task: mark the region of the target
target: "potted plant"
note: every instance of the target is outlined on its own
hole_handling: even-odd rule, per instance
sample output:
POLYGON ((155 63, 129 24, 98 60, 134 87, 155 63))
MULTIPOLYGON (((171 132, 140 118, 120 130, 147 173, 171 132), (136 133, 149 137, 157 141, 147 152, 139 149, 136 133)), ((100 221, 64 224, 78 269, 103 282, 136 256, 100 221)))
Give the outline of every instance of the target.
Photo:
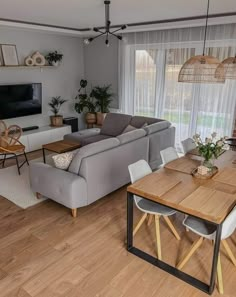
POLYGON ((62 126, 63 124, 63 116, 58 114, 62 105, 68 100, 66 100, 61 98, 61 96, 56 96, 58 97, 52 97, 51 101, 47 104, 51 107, 51 110, 54 115, 52 116, 50 116, 51 124, 51 126, 62 126))
POLYGON ((61 61, 62 61, 63 55, 64 54, 60 54, 56 51, 52 52, 49 52, 48 55, 45 56, 46 60, 47 60, 49 65, 52 66, 58 66, 61 61))
POLYGON ((96 104, 94 101, 94 99, 91 93, 88 95, 86 90, 87 84, 87 80, 83 80, 83 78, 80 82, 80 89, 78 90, 78 94, 75 98, 75 99, 79 99, 79 102, 76 102, 75 105, 75 109, 79 114, 83 112, 86 112, 85 117, 88 128, 92 127, 96 122, 96 104))
POLYGON ((112 102, 112 98, 114 95, 111 91, 111 85, 104 85, 103 87, 97 86, 92 89, 91 96, 95 98, 96 100, 96 106, 98 107, 97 118, 97 123, 98 125, 102 125, 105 117, 109 110, 110 103, 112 102))

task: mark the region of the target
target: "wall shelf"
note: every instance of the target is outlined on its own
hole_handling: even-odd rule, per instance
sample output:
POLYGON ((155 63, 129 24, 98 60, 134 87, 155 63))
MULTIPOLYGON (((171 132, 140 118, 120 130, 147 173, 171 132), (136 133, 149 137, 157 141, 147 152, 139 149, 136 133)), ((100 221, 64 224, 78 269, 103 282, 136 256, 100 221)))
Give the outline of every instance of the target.
POLYGON ((21 65, 17 66, 0 66, 0 69, 5 69, 3 68, 8 69, 50 69, 48 68, 52 69, 54 68, 54 69, 58 67, 54 66, 30 66, 21 65))

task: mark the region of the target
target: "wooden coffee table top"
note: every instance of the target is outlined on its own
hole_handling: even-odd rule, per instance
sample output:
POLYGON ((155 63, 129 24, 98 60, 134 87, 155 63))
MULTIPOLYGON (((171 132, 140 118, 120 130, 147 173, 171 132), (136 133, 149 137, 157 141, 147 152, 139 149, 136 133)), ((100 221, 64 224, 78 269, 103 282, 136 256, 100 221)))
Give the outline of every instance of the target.
POLYGON ((42 148, 59 154, 71 151, 81 147, 80 143, 74 143, 69 141, 63 140, 59 141, 58 141, 46 144, 42 146, 42 148))

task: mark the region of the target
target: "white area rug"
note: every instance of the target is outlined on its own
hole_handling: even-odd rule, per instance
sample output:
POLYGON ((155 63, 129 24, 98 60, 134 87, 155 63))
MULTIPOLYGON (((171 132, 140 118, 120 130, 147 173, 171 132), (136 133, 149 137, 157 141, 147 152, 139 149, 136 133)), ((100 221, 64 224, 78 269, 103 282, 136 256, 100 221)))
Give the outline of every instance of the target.
MULTIPOLYGON (((0 169, 0 195, 22 208, 25 209, 32 206, 42 202, 47 199, 44 198, 37 199, 35 195, 32 191, 30 187, 29 174, 29 167, 25 164, 21 169, 21 175, 18 175, 18 172, 16 166, 12 166, 4 169, 0 169)), ((30 163, 35 162, 43 162, 41 158, 29 161, 30 163)), ((48 157, 47 155, 47 163, 51 163, 48 157)))

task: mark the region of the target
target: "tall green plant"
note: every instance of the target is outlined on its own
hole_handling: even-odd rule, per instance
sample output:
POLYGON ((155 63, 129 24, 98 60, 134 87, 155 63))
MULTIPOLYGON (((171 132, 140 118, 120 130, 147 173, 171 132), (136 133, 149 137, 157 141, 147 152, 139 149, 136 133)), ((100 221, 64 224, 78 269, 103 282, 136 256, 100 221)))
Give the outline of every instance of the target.
POLYGON ((91 96, 95 98, 96 100, 96 106, 97 106, 99 111, 103 113, 108 113, 110 104, 114 95, 111 91, 111 85, 104 85, 103 87, 97 86, 92 89, 91 96))
POLYGON ((95 113, 96 109, 96 104, 92 95, 92 91, 88 96, 86 89, 87 85, 87 80, 81 80, 80 83, 80 88, 78 91, 78 95, 74 98, 79 100, 80 101, 75 103, 75 108, 76 112, 81 113, 85 111, 93 113, 95 113))
POLYGON ((68 101, 66 100, 61 98, 61 96, 56 96, 58 97, 52 97, 51 101, 47 104, 51 107, 51 110, 54 115, 54 116, 58 116, 58 114, 62 105, 66 102, 68 101))

